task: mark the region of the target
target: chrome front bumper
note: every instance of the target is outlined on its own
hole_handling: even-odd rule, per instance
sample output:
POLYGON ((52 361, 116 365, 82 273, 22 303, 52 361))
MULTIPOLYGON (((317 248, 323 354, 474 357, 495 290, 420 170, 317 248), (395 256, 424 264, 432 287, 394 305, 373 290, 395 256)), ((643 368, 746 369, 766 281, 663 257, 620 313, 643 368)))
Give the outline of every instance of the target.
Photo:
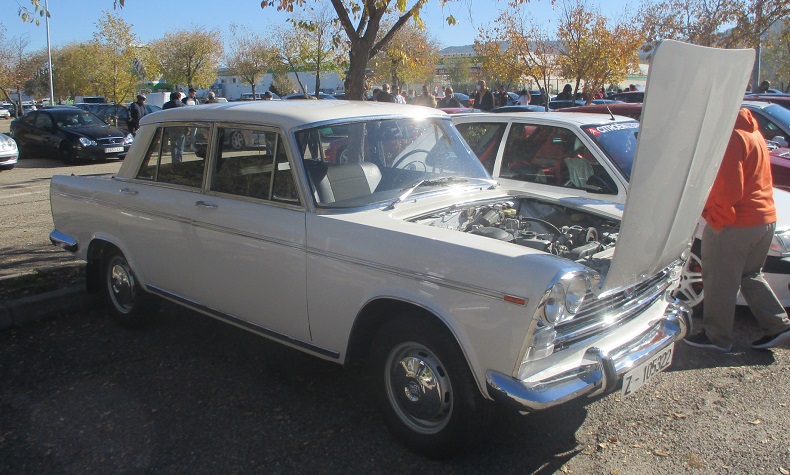
POLYGON ((596 347, 592 347, 587 350, 579 367, 536 383, 531 383, 527 386, 517 379, 494 371, 487 371, 486 378, 488 393, 493 399, 519 411, 533 411, 545 409, 585 395, 593 396, 614 390, 618 386, 620 376, 629 370, 648 360, 674 342, 686 336, 691 328, 691 309, 677 301, 667 307, 664 317, 642 334, 617 348, 607 353, 596 347))
POLYGON ((68 251, 77 252, 79 247, 76 239, 57 230, 53 230, 50 234, 50 240, 53 245, 60 247, 68 251))

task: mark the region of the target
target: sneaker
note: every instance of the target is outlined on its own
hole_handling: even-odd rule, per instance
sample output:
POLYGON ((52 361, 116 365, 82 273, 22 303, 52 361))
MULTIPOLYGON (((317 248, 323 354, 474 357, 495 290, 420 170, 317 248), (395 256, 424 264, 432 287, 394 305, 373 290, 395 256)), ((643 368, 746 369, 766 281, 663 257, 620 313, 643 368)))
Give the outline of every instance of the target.
POLYGON ((752 348, 759 349, 766 349, 775 347, 780 345, 783 343, 790 341, 790 329, 789 329, 777 334, 765 336, 759 339, 752 342, 752 348))
POLYGON ((728 347, 724 347, 717 345, 710 341, 704 330, 693 335, 688 336, 684 338, 684 342, 691 346, 699 348, 714 350, 727 353, 731 351, 732 347, 731 345, 728 347))

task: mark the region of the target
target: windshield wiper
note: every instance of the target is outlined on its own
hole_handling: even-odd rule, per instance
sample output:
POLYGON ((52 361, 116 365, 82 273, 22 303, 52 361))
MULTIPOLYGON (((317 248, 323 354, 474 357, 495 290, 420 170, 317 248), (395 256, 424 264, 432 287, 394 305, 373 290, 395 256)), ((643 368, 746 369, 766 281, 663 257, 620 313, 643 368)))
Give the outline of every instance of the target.
POLYGON ((443 177, 434 179, 424 179, 409 187, 402 190, 406 191, 383 209, 387 210, 394 209, 395 205, 407 199, 417 188, 425 186, 430 186, 445 185, 455 183, 465 183, 469 181, 468 178, 452 176, 443 177))

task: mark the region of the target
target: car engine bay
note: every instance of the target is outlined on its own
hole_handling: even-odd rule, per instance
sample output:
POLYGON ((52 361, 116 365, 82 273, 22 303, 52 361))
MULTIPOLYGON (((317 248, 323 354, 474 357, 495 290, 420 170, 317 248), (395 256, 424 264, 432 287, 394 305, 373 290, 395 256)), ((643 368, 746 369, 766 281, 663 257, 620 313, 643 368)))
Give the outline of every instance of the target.
POLYGON ((515 197, 507 200, 454 206, 415 218, 412 222, 479 235, 528 247, 575 261, 606 275, 612 252, 603 252, 614 248, 619 232, 619 222, 577 209, 535 199, 515 197))

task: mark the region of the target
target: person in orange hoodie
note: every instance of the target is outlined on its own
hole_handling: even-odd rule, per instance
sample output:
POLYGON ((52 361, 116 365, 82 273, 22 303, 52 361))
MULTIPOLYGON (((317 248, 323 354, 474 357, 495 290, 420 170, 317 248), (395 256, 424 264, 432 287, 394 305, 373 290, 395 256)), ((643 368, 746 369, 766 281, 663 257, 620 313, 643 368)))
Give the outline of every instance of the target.
POLYGON ((763 277, 762 269, 774 235, 776 220, 769 152, 765 141, 759 131, 757 122, 748 110, 742 108, 739 113, 720 168, 703 210, 703 216, 707 222, 702 238, 701 259, 704 290, 703 330, 683 340, 691 346, 728 352, 732 349, 732 334, 737 294, 741 291, 763 333, 762 337, 752 343, 752 348, 763 349, 772 348, 790 340, 790 321, 785 310, 763 277))

